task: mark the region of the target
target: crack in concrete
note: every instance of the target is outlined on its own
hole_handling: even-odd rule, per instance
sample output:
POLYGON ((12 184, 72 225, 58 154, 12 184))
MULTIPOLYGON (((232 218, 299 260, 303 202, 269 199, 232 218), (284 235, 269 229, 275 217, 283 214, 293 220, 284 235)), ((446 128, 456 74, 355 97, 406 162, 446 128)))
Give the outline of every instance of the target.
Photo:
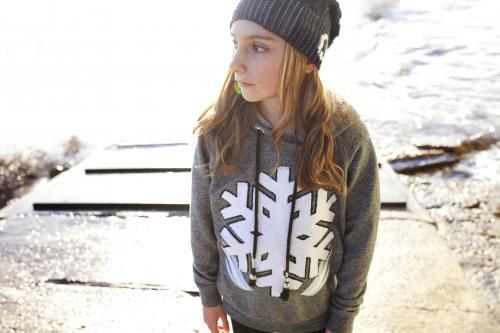
POLYGON ((459 311, 469 313, 474 313, 483 314, 484 312, 485 311, 481 311, 469 309, 460 309, 462 308, 453 309, 443 308, 445 309, 437 308, 431 308, 420 306, 401 306, 404 308, 410 309, 414 309, 432 312, 437 312, 442 311, 446 312, 455 311, 459 311))
POLYGON ((90 286, 98 287, 117 288, 135 289, 144 290, 163 290, 178 291, 193 295, 194 292, 190 291, 186 291, 177 289, 172 289, 165 285, 148 284, 120 283, 115 283, 92 281, 85 281, 73 280, 64 278, 62 279, 49 279, 45 281, 46 283, 57 284, 90 286))

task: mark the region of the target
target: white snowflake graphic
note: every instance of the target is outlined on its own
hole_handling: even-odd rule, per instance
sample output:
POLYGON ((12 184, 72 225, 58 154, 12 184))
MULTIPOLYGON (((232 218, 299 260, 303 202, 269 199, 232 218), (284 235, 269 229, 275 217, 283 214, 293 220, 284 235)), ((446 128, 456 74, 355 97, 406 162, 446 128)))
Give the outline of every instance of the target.
MULTIPOLYGON (((337 199, 334 193, 328 199, 328 192, 323 189, 318 189, 302 195, 296 199, 291 241, 289 271, 291 275, 291 289, 296 290, 303 284, 302 280, 316 278, 302 294, 311 296, 319 291, 326 281, 329 268, 328 261, 330 253, 329 245, 334 236, 330 226, 335 214, 329 209, 337 199)), ((257 272, 256 287, 271 287, 271 296, 279 297, 283 288, 289 221, 294 182, 290 180, 290 168, 282 166, 277 169, 276 180, 260 171, 259 181, 261 189, 259 192, 258 237, 255 267, 257 272)), ((249 273, 249 269, 253 250, 255 191, 250 191, 248 182, 237 182, 235 195, 227 190, 221 195, 230 205, 220 210, 227 223, 221 232, 228 271, 233 282, 242 289, 251 290, 241 272, 249 273)))

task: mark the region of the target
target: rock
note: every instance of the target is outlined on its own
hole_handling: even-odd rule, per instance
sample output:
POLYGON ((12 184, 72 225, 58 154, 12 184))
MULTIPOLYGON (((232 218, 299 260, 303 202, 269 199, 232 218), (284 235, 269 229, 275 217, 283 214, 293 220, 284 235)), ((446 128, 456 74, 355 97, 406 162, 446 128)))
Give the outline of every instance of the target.
POLYGON ((454 153, 460 155, 475 150, 482 150, 486 149, 491 145, 500 141, 500 133, 492 128, 490 129, 467 137, 465 133, 445 136, 435 135, 415 136, 412 140, 412 142, 417 148, 422 149, 443 150, 450 153, 454 153))
POLYGON ((64 155, 65 157, 74 155, 79 152, 80 149, 82 144, 81 143, 79 139, 75 136, 71 136, 69 140, 66 142, 64 151, 64 155))
POLYGON ((479 208, 480 206, 480 201, 476 200, 474 200, 474 202, 467 205, 462 206, 465 208, 479 208))
POLYGON ((448 153, 444 153, 443 151, 437 152, 435 150, 428 154, 423 153, 419 156, 408 157, 404 157, 388 161, 395 171, 399 173, 414 173, 414 172, 432 169, 439 167, 451 165, 459 161, 458 155, 448 153))
POLYGON ((457 148, 462 140, 461 138, 454 137, 448 136, 450 137, 432 136, 426 136, 424 137, 413 138, 412 142, 417 148, 425 150, 439 150, 451 153, 457 153, 457 148))
POLYGON ((487 235, 496 238, 500 238, 500 226, 497 222, 497 224, 489 224, 484 227, 485 233, 487 235))
POLYGON ((482 150, 486 149, 491 145, 496 143, 500 141, 500 132, 490 130, 490 131, 479 133, 467 139, 463 140, 457 148, 457 153, 462 154, 474 150, 482 150))
POLYGON ((462 258, 459 260, 459 264, 464 268, 479 268, 483 266, 483 258, 479 256, 467 256, 469 257, 462 258))
POLYGON ((487 206, 494 216, 499 217, 500 217, 500 184, 496 184, 498 185, 494 187, 490 193, 488 197, 487 206))
POLYGON ((49 177, 50 179, 67 170, 71 167, 69 164, 65 163, 64 165, 58 164, 51 168, 50 167, 49 173, 49 177))
POLYGON ((4 207, 9 200, 23 194, 36 179, 38 179, 44 170, 47 158, 47 154, 44 152, 39 150, 31 151, 20 151, 0 159, 0 208, 4 207))
POLYGON ((385 157, 388 162, 404 160, 427 157, 439 156, 444 155, 445 151, 441 149, 431 149, 425 150, 419 149, 413 146, 403 145, 397 149, 393 149, 390 154, 385 157))

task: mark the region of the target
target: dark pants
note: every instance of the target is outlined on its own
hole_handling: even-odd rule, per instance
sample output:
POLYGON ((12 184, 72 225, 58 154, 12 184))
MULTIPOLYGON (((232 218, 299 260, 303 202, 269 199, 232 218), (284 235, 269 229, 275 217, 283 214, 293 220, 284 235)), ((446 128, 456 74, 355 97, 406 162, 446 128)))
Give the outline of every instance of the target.
MULTIPOLYGON (((248 327, 238 322, 231 318, 231 321, 234 333, 270 333, 272 332, 262 331, 248 327)), ((306 332, 307 333, 323 333, 325 332, 325 328, 316 331, 306 332)))

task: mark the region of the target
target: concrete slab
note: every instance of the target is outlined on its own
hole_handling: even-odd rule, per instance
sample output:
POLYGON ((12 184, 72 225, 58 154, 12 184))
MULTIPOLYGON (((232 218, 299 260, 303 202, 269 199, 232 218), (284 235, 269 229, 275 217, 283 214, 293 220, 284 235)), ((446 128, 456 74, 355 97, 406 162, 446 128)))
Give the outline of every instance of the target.
MULTIPOLYGON (((177 275, 181 269, 186 273, 180 280, 193 281, 186 264, 190 262, 186 235, 179 231, 186 217, 165 217, 159 213, 155 216, 90 217, 76 216, 72 219, 60 216, 38 215, 23 215, 0 222, 0 265, 2 273, 0 280, 0 331, 72 332, 77 330, 87 332, 133 331, 154 332, 208 332, 203 324, 199 298, 181 290, 189 289, 172 282, 168 268, 177 275), (63 285, 51 283, 50 278, 66 278, 89 283, 63 285), (169 246, 177 249, 173 256, 180 260, 174 264, 169 246)), ((487 308, 466 280, 463 272, 437 233, 433 222, 408 212, 382 210, 376 247, 368 281, 368 289, 354 327, 354 332, 500 332, 500 328, 489 314, 487 308)))
POLYGON ((0 223, 0 285, 16 286, 33 284, 39 282, 79 284, 94 286, 102 285, 119 288, 124 287, 137 287, 180 290, 188 292, 197 291, 192 278, 192 258, 190 244, 189 217, 180 215, 176 216, 166 213, 125 213, 110 214, 51 214, 40 215, 35 213, 16 215, 0 223))
POLYGON ((174 171, 183 171, 190 172, 192 165, 194 150, 193 144, 164 144, 163 145, 141 146, 118 146, 114 149, 102 149, 93 153, 89 158, 82 162, 85 165, 85 174, 98 173, 143 172, 174 171))
POLYGON ((390 165, 384 161, 379 162, 380 191, 381 201, 381 207, 389 209, 394 208, 405 209, 407 208, 408 192, 406 188, 401 183, 398 179, 396 174, 390 165))
MULTIPOLYGON (((192 145, 184 144, 164 144, 159 146, 135 148, 107 149, 99 150, 82 162, 52 179, 45 187, 40 196, 34 196, 33 206, 35 210, 100 210, 113 209, 136 210, 188 210, 190 202, 191 177, 190 172, 192 161, 193 149, 192 145)), ((406 208, 408 195, 406 190, 399 181, 396 175, 388 163, 380 162, 381 204, 383 208, 406 208)))
POLYGON ((143 210, 178 210, 183 209, 187 211, 189 207, 191 186, 191 172, 170 172, 125 174, 121 173, 109 174, 98 174, 84 175, 85 163, 81 163, 55 177, 44 186, 43 190, 37 192, 31 197, 35 210, 91 210, 114 209, 143 210))
POLYGON ((438 234, 432 221, 418 218, 410 213, 404 213, 392 211, 382 211, 375 251, 368 279, 368 287, 363 305, 353 327, 355 332, 385 333, 398 332, 500 332, 500 325, 494 321, 485 304, 466 279, 464 273, 443 241, 438 234))
POLYGON ((32 288, 24 288, 0 286, 0 332, 46 333, 61 332, 78 332, 107 333, 116 332, 177 333, 210 332, 204 326, 199 298, 174 290, 156 290, 125 288, 108 288, 83 286, 41 284, 32 288))

